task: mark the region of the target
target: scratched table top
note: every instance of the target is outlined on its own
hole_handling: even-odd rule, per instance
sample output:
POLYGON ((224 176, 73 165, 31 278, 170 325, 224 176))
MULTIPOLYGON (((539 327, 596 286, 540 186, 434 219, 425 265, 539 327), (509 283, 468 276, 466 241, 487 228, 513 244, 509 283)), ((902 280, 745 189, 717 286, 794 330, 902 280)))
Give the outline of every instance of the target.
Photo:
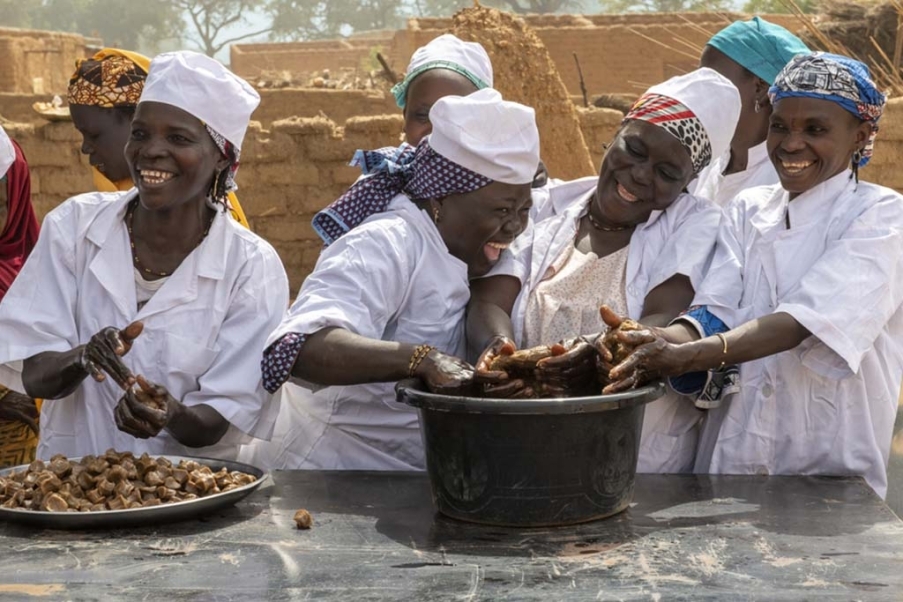
POLYGON ((565 528, 507 529, 467 524, 437 516, 431 503, 428 480, 424 474, 277 471, 272 481, 242 503, 201 520, 136 529, 84 532, 44 531, 0 523, 0 600, 265 600, 333 599, 338 600, 734 600, 900 600, 903 596, 903 524, 861 480, 793 477, 638 476, 634 502, 628 511, 611 519, 565 528), (307 508, 315 518, 312 530, 296 530, 292 517, 298 508, 307 508))

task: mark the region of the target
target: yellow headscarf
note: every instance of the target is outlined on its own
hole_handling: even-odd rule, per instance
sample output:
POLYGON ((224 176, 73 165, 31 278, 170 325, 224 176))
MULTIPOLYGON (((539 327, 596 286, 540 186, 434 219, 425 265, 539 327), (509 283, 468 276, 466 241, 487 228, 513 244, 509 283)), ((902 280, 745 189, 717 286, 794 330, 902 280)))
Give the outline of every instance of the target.
MULTIPOLYGON (((90 58, 99 63, 99 68, 85 74, 80 71, 84 59, 76 62, 76 71, 70 79, 68 94, 68 104, 97 106, 107 108, 137 105, 150 67, 151 60, 143 55, 130 51, 113 48, 104 48, 90 58)), ((130 178, 115 182, 110 180, 96 168, 92 167, 94 184, 97 190, 103 192, 125 191, 134 187, 134 183, 130 178)), ((233 217, 245 227, 250 228, 248 222, 235 193, 231 191, 228 195, 229 208, 233 217)))

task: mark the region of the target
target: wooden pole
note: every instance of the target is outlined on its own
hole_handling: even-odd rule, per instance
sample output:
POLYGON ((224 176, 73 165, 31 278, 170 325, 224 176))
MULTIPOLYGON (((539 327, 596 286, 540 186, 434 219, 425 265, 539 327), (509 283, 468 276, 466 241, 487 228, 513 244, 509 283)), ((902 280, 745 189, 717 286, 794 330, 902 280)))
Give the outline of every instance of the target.
POLYGON ((394 86, 398 81, 396 74, 392 70, 385 59, 381 54, 377 52, 376 57, 379 62, 380 63, 387 78, 394 86))
POLYGON ((582 71, 576 52, 574 52, 573 55, 575 61, 579 79, 580 86, 583 98, 585 108, 589 108, 588 96, 582 71))
POLYGON ((899 70, 901 66, 901 55, 903 55, 903 13, 900 12, 898 7, 898 21, 895 39, 895 47, 892 66, 895 70, 899 70))

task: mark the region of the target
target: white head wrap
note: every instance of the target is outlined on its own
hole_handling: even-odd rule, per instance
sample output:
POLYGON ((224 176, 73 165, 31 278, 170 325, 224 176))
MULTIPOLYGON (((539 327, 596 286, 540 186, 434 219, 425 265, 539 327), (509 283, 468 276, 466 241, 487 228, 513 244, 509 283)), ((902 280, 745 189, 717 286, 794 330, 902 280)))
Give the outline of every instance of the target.
POLYGON ((172 105, 193 115, 226 139, 236 148, 240 149, 252 114, 260 102, 260 96, 247 82, 234 74, 219 62, 205 55, 189 51, 162 53, 152 60, 147 79, 139 102, 153 101, 172 105))
POLYGON ((439 99, 430 110, 432 132, 429 137, 429 146, 444 157, 455 163, 494 181, 512 184, 524 184, 532 182, 539 164, 540 144, 534 109, 517 103, 503 100, 501 94, 493 88, 478 91, 465 97, 449 96, 439 99))
POLYGON ((646 120, 666 128, 686 146, 695 165, 697 156, 707 155, 709 160, 713 157, 719 157, 729 149, 739 118, 741 106, 739 91, 729 80, 710 68, 700 68, 683 75, 674 77, 647 90, 626 118, 646 120), (689 110, 701 126, 703 132, 694 132, 692 127, 694 120, 683 115, 680 105, 689 110), (658 101, 662 97, 673 100, 680 104, 672 105, 658 101), (710 152, 703 148, 707 142, 710 146, 710 152))
POLYGON ((393 87, 392 91, 399 107, 405 108, 407 90, 412 80, 425 71, 440 68, 454 71, 462 75, 472 82, 477 89, 489 88, 493 87, 493 72, 491 62, 487 53, 483 46, 475 42, 465 42, 451 34, 443 34, 415 51, 408 66, 405 79, 393 87))

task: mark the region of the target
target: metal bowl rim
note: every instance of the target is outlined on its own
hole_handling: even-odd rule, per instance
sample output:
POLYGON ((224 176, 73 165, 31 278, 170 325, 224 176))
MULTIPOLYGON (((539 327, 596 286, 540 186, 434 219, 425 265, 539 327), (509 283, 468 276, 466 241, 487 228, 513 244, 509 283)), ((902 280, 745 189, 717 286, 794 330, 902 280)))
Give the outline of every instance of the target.
POLYGON ((456 413, 513 414, 568 414, 602 412, 635 407, 654 401, 665 394, 664 382, 658 381, 630 391, 614 394, 564 398, 552 398, 519 400, 484 398, 445 395, 427 392, 415 387, 411 381, 401 381, 397 387, 397 401, 424 410, 432 410, 456 413))

